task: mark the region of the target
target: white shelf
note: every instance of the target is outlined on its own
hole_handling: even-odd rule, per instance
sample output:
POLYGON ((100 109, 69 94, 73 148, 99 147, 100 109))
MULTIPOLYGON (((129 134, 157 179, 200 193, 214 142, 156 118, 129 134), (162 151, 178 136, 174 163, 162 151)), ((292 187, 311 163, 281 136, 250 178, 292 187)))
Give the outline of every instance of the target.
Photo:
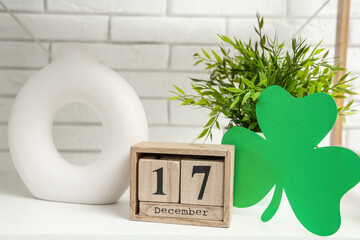
MULTIPOLYGON (((318 238, 303 228, 293 214, 286 199, 284 199, 275 217, 267 223, 261 222, 260 217, 266 206, 256 206, 245 209, 234 209, 231 228, 215 228, 140 222, 129 221, 129 192, 125 193, 118 203, 111 205, 84 205, 53 202, 38 200, 32 197, 16 173, 12 172, 0 172, 0 239, 42 240, 61 239, 97 239, 101 240, 120 239, 169 239, 173 240, 178 239, 233 239, 311 239, 318 238)), ((330 238, 335 239, 360 239, 360 184, 354 188, 341 201, 342 219, 342 225, 337 233, 330 238)))

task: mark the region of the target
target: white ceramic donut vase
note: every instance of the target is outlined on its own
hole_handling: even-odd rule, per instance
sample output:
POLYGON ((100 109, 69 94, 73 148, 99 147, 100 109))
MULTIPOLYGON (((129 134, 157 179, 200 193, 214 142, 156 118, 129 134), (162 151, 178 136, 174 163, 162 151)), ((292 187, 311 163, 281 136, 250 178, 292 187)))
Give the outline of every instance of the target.
POLYGON ((127 82, 113 71, 98 63, 92 55, 87 46, 81 45, 62 45, 59 50, 57 58, 49 65, 34 75, 23 87, 18 94, 14 103, 9 122, 9 146, 11 155, 16 168, 22 179, 32 194, 37 198, 47 200, 76 203, 95 204, 107 204, 116 202, 128 187, 130 175, 129 154, 131 145, 141 141, 146 141, 148 137, 148 130, 146 118, 141 102, 134 91, 127 82), (52 136, 52 127, 55 116, 61 108, 72 102, 79 102, 89 105, 99 116, 103 124, 104 133, 103 148, 98 159, 87 165, 82 166, 75 165, 62 158, 55 147, 52 136))

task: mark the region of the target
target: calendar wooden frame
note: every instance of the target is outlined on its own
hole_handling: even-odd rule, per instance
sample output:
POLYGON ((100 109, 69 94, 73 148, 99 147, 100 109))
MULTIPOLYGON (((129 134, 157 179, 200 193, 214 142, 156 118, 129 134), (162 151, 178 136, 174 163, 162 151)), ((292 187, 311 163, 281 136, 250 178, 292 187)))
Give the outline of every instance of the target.
POLYGON ((218 227, 229 227, 231 220, 233 201, 233 190, 234 168, 234 146, 230 145, 202 144, 176 143, 160 142, 141 142, 131 147, 130 154, 130 171, 131 175, 130 182, 130 219, 132 220, 153 222, 194 225, 218 227), (140 158, 146 154, 166 154, 190 156, 202 156, 221 157, 224 161, 224 193, 223 216, 223 220, 214 220, 192 219, 177 217, 165 217, 143 216, 139 214, 138 183, 138 163, 140 158))

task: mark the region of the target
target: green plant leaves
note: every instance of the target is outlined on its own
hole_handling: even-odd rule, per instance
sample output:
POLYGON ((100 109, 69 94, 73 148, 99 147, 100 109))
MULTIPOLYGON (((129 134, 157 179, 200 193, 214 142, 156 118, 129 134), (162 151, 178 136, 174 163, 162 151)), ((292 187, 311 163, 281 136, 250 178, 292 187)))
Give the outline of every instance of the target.
POLYGON ((211 58, 209 54, 203 49, 201 49, 206 58, 210 59, 211 58))
POLYGON ((202 105, 206 103, 207 101, 208 100, 204 98, 199 100, 193 105, 202 105))
POLYGON ((203 137, 209 132, 209 128, 205 128, 207 129, 204 129, 201 133, 198 138, 199 139, 203 137))
POLYGON ((251 92, 247 92, 242 100, 242 105, 248 100, 251 94, 251 92))
POLYGON ((271 86, 263 91, 256 106, 257 119, 265 139, 250 130, 242 127, 233 127, 225 133, 221 143, 235 145, 234 207, 249 207, 260 201, 275 186, 273 199, 260 218, 264 221, 269 221, 277 212, 284 191, 296 216, 303 226, 312 233, 323 236, 327 236, 336 232, 340 226, 340 201, 343 195, 360 182, 360 158, 353 152, 343 147, 330 147, 316 148, 320 141, 328 134, 336 120, 337 112, 337 106, 330 95, 322 93, 315 93, 305 97, 297 99, 293 97, 283 88, 276 86, 271 86))
POLYGON ((227 90, 231 92, 238 93, 243 92, 243 90, 236 88, 224 88, 227 90))
POLYGON ((177 90, 180 94, 185 94, 185 92, 181 89, 175 85, 173 85, 177 90))
MULTIPOLYGON (((175 85, 174 97, 169 100, 179 100, 184 105, 209 109, 211 113, 216 108, 215 114, 224 116, 229 119, 229 128, 233 126, 241 126, 256 131, 261 131, 256 116, 255 106, 259 99, 261 92, 271 85, 281 86, 294 97, 301 98, 319 92, 328 93, 334 98, 345 98, 356 93, 352 91, 351 81, 355 79, 350 77, 346 70, 338 66, 333 66, 327 61, 328 51, 320 47, 321 42, 314 46, 307 44, 305 40, 293 38, 291 44, 291 49, 287 50, 285 43, 279 40, 275 33, 273 37, 263 33, 264 19, 258 14, 258 25, 254 27, 257 37, 246 41, 222 35, 218 35, 222 41, 218 51, 213 49, 209 50, 202 49, 194 55, 194 65, 201 65, 208 72, 208 76, 203 78, 191 78, 192 92, 186 92, 175 85), (337 74, 343 75, 338 83, 332 82, 337 74)), ((355 113, 351 104, 348 108, 339 108, 337 113, 344 116, 355 113)), ((210 136, 213 123, 203 136, 206 138, 210 136)), ((209 118, 215 116, 210 114, 209 118)))
POLYGON ((254 92, 254 94, 252 94, 252 98, 254 101, 258 99, 261 93, 262 92, 254 92))
POLYGON ((318 49, 314 52, 314 56, 315 55, 319 54, 325 50, 324 48, 320 49, 318 49))
POLYGON ((213 124, 216 119, 215 115, 213 118, 212 116, 206 124, 205 124, 204 128, 206 128, 210 126, 212 124, 213 124))
POLYGON ((234 108, 237 103, 239 102, 240 96, 239 94, 231 104, 230 107, 230 109, 234 108))
POLYGON ((243 84, 244 82, 246 86, 251 88, 255 88, 255 87, 254 83, 253 83, 247 79, 242 77, 242 79, 241 77, 243 84))
POLYGON ((180 97, 176 96, 175 97, 171 97, 167 99, 169 100, 176 100, 180 97))

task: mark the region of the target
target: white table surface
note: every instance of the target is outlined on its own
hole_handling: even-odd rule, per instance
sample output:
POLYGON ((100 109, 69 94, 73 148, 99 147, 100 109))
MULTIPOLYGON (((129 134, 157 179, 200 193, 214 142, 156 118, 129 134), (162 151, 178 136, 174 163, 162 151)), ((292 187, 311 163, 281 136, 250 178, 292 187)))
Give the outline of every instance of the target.
MULTIPOLYGON (((267 223, 261 222, 260 217, 266 206, 254 206, 250 208, 242 209, 234 208, 231 228, 218 228, 139 222, 129 220, 129 192, 125 193, 118 203, 110 205, 88 205, 61 203, 39 200, 33 198, 19 177, 15 172, 0 172, 0 239, 10 240, 15 239, 27 240, 76 239, 97 239, 101 240, 116 239, 183 239, 255 239, 321 239, 304 229, 292 212, 286 198, 284 198, 276 215, 267 223)), ((342 224, 338 232, 329 239, 360 239, 360 183, 341 200, 342 224)))

